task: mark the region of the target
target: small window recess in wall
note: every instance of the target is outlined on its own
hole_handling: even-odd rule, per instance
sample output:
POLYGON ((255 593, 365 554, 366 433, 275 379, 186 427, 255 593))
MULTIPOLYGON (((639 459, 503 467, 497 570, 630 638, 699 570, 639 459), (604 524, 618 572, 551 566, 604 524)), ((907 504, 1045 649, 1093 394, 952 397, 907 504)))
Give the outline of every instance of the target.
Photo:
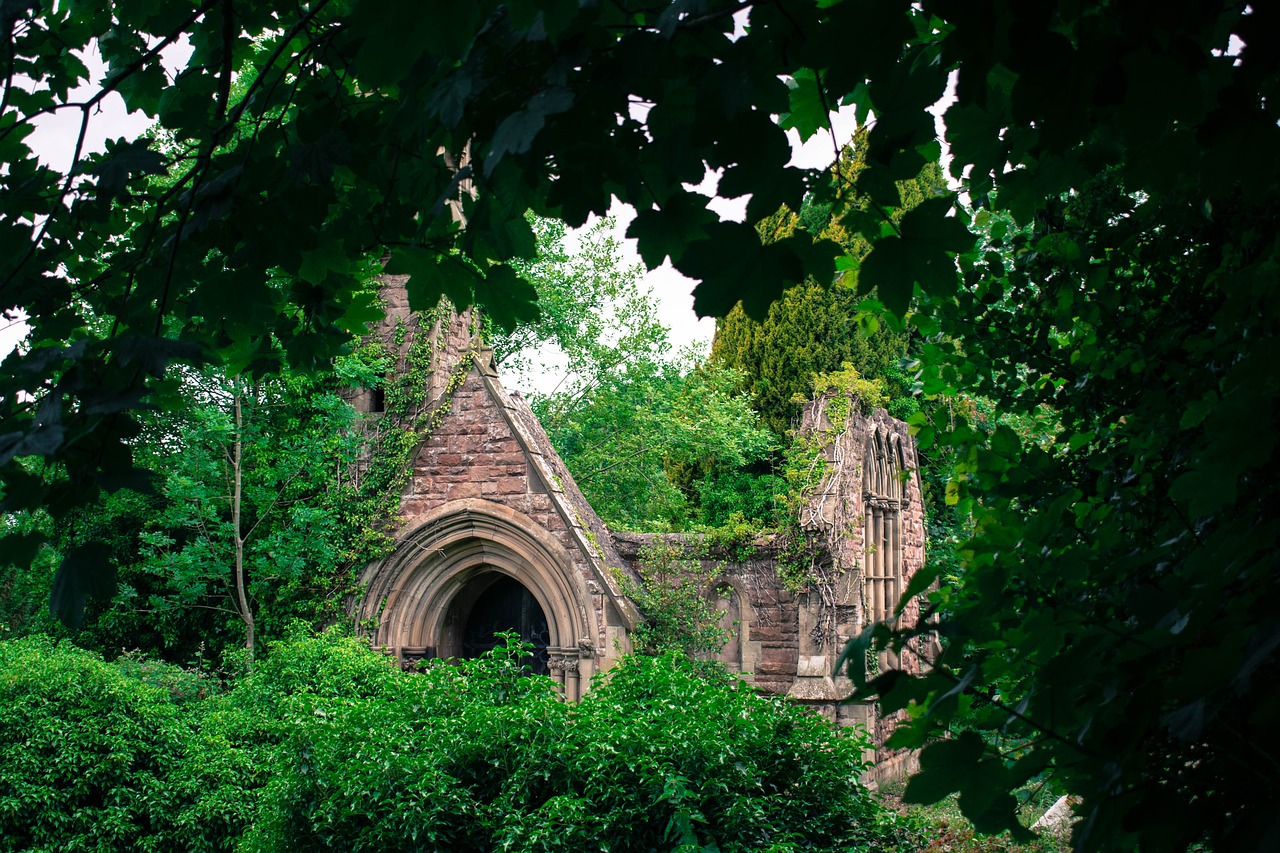
POLYGON ((370 389, 370 400, 369 409, 370 413, 382 413, 386 411, 386 407, 385 390, 384 385, 386 380, 384 376, 382 382, 370 389))

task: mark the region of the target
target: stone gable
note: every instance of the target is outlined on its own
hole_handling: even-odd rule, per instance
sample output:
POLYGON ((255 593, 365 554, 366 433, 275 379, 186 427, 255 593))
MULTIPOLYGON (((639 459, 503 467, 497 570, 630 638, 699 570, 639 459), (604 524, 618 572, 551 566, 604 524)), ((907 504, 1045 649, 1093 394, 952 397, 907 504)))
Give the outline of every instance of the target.
POLYGON ((488 588, 510 577, 521 583, 546 622, 546 666, 575 697, 594 674, 629 649, 629 635, 640 615, 620 591, 616 574, 627 570, 611 546, 606 529, 582 497, 523 399, 500 386, 489 350, 474 348, 453 366, 460 381, 438 402, 431 420, 435 424, 417 449, 400 503, 398 536, 394 554, 365 571, 367 589, 360 618, 378 622, 373 640, 403 658, 461 655, 467 642, 467 633, 488 588), (437 627, 423 630, 423 619, 437 627))

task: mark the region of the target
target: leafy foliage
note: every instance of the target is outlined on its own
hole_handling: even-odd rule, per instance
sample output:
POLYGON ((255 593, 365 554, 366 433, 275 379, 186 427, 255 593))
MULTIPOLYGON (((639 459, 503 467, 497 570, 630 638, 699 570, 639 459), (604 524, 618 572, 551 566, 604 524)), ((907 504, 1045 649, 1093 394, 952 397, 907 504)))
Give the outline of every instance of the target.
POLYGON ((488 320, 485 335, 506 375, 558 374, 562 377, 553 392, 571 399, 583 396, 615 374, 668 360, 668 330, 658 319, 658 304, 652 293, 640 286, 640 269, 626 265, 610 219, 601 219, 579 236, 572 250, 566 245, 564 224, 556 220, 534 220, 538 256, 531 262, 515 262, 515 266, 538 290, 539 319, 505 332, 488 320))
POLYGON ((372 698, 307 699, 294 710, 298 731, 288 742, 289 770, 272 786, 270 817, 250 840, 250 849, 290 849, 299 844, 365 849, 559 850, 604 845, 616 850, 678 849, 690 844, 729 850, 757 849, 769 842, 781 849, 875 837, 893 831, 856 780, 861 768, 862 741, 781 704, 732 687, 725 677, 711 680, 678 656, 631 659, 603 680, 575 707, 561 702, 548 678, 522 677, 518 661, 525 651, 515 642, 459 669, 445 664, 429 667, 421 677, 400 679, 393 689, 372 698))
POLYGON ((888 374, 906 354, 904 335, 891 335, 885 327, 871 336, 864 332, 866 318, 856 307, 862 302, 851 289, 807 283, 790 288, 771 308, 764 322, 756 322, 738 308, 718 324, 712 352, 713 361, 740 370, 753 405, 774 434, 784 438, 795 426, 800 410, 796 397, 810 398, 815 374, 839 369, 845 363, 853 364, 863 376, 882 377, 888 374))
POLYGON ((678 655, 629 659, 576 706, 562 702, 551 679, 526 675, 518 662, 527 652, 514 637, 481 659, 406 673, 359 641, 333 632, 314 637, 303 630, 276 645, 227 692, 203 692, 211 681, 167 665, 130 658, 111 664, 78 649, 36 638, 0 643, 0 777, 5 783, 0 802, 0 847, 9 851, 41 846, 175 850, 375 849, 544 850, 606 846, 618 850, 677 849, 690 844, 727 850, 795 850, 838 845, 866 850, 903 832, 858 783, 865 741, 787 705, 738 688, 725 674, 712 679, 678 655))
MULTIPOLYGON (((963 415, 919 419, 921 441, 955 448, 948 498, 974 512, 974 537, 962 553, 961 591, 937 593, 948 654, 922 679, 886 672, 876 686, 887 706, 924 708, 899 743, 917 743, 975 703, 1003 749, 953 737, 926 747, 921 798, 959 784, 962 805, 982 829, 1009 825, 1006 791, 1050 765, 1086 803, 1081 848, 1179 849, 1202 837, 1222 848, 1262 847, 1274 841, 1277 679, 1275 336, 1277 81, 1276 9, 1265 3, 1016 4, 919 0, 631 5, 513 2, 454 3, 427 17, 406 0, 293 6, 243 1, 226 17, 212 4, 5 4, 0 137, 0 294, 31 314, 31 339, 0 365, 0 512, 46 511, 55 530, 99 494, 143 485, 132 464, 138 413, 169 364, 213 360, 257 374, 326 364, 369 315, 351 265, 385 250, 409 271, 416 306, 470 291, 502 324, 532 315, 532 292, 502 262, 534 251, 526 210, 579 225, 617 198, 641 207, 631 231, 650 267, 666 259, 699 281, 697 310, 723 315, 739 303, 757 319, 792 284, 831 278, 835 259, 896 314, 916 300, 925 394, 971 391, 1033 419, 1048 404, 1062 423, 1052 448, 1031 447, 1011 429, 975 430, 963 415), (110 92, 163 123, 154 139, 112 143, 61 171, 41 165, 25 140, 40 115, 69 110, 87 122, 110 92), (869 203, 839 216, 872 247, 865 258, 806 231, 767 243, 751 224, 720 221, 694 190, 708 170, 723 170, 719 191, 748 201, 749 223, 812 198, 841 211, 855 195, 869 203), (783 122, 807 139, 840 103, 874 119, 855 186, 791 167, 783 122), (915 177, 941 153, 931 113, 954 74, 956 99, 944 116, 952 177, 963 182, 972 217, 946 197, 925 201, 897 220, 898 181, 915 177), (96 41, 110 69, 94 95, 69 95, 89 74, 80 56, 96 41), (159 53, 185 36, 193 51, 179 73, 166 75, 159 53), (243 68, 252 82, 233 96, 232 76, 243 68), (734 14, 746 11, 751 25, 735 39, 734 14)), ((71 550, 53 580, 55 606, 69 618, 107 581, 102 547, 71 550)), ((5 554, 30 565, 43 534, 5 526, 5 554)))
POLYGON ((15 851, 38 848, 166 850, 173 831, 172 812, 176 802, 168 783, 179 763, 187 724, 167 691, 147 684, 64 643, 34 637, 0 644, 0 809, 0 849, 15 851))
POLYGON ((538 259, 523 266, 529 279, 538 283, 542 313, 538 323, 522 325, 506 334, 490 326, 487 333, 499 359, 523 373, 535 367, 564 375, 549 393, 533 392, 532 404, 557 449, 596 509, 616 529, 659 530, 718 528, 738 518, 765 527, 776 515, 777 479, 768 471, 774 442, 759 426, 758 417, 733 386, 742 384, 738 373, 708 364, 692 350, 670 356, 667 329, 657 318, 658 305, 651 293, 638 287, 638 269, 625 267, 605 219, 589 229, 572 255, 565 249, 563 223, 536 219, 538 259))
POLYGON ((383 504, 357 502, 369 489, 354 481, 354 464, 362 439, 352 407, 311 379, 290 375, 249 386, 210 370, 186 378, 170 410, 147 415, 135 455, 158 473, 151 495, 121 490, 96 510, 77 513, 74 527, 51 536, 54 545, 64 553, 84 542, 102 543, 119 569, 119 587, 111 600, 91 607, 77 642, 107 651, 139 646, 184 663, 199 651, 219 660, 229 646, 252 644, 255 635, 277 638, 292 618, 320 622, 339 613, 355 569, 372 555, 365 530, 377 522, 366 515, 383 504))
MULTIPOLYGON (((893 398, 909 397, 911 388, 898 366, 908 351, 908 331, 880 321, 884 308, 874 298, 878 292, 869 280, 860 280, 858 263, 865 258, 872 245, 851 224, 876 213, 869 198, 848 192, 838 200, 819 201, 817 195, 807 196, 798 213, 783 208, 757 226, 766 242, 783 240, 805 232, 837 242, 845 251, 844 269, 851 271, 833 281, 828 277, 795 285, 770 305, 764 319, 754 319, 740 304, 717 322, 711 360, 741 371, 754 408, 780 439, 786 439, 799 413, 799 405, 811 399, 811 384, 817 374, 836 371, 849 364, 866 378, 890 381, 893 398)), ((945 179, 936 164, 929 164, 918 176, 895 183, 902 205, 883 214, 885 227, 900 221, 908 210, 946 193, 945 179)), ((852 187, 867 166, 868 131, 864 128, 843 148, 831 178, 844 188, 852 187)))
POLYGON ((958 101, 946 114, 953 175, 966 174, 984 244, 961 254, 954 288, 925 289, 913 323, 929 342, 921 351, 924 391, 931 394, 976 393, 1031 427, 1023 434, 1005 422, 983 430, 962 413, 917 417, 921 445, 944 445, 955 453, 947 499, 973 515, 973 536, 960 546, 959 584, 931 594, 949 644, 931 674, 885 673, 872 685, 886 707, 917 706, 912 726, 893 736, 895 745, 918 745, 947 725, 970 731, 926 746, 906 797, 930 802, 958 789, 964 811, 982 831, 1010 825, 1013 787, 1045 770, 1083 799, 1076 849, 1182 849, 1201 841, 1220 849, 1260 849, 1273 844, 1278 787, 1267 769, 1279 753, 1270 717, 1277 706, 1273 621, 1278 601, 1274 485, 1275 383, 1270 374, 1276 316, 1270 295, 1277 210, 1273 193, 1261 192, 1236 143, 1275 138, 1274 63, 1259 57, 1275 34, 1242 7, 1196 5, 1140 22, 1124 14, 1001 12, 997 27, 972 8, 946 10, 954 30, 937 43, 944 67, 959 67, 958 101), (1151 37, 1184 45, 1177 55, 1151 52, 1151 37), (1227 54, 1232 31, 1246 44, 1235 57, 1227 54), (1117 61, 1127 70, 1115 91, 1117 61), (1071 73, 1046 75, 1050 63, 1071 73))
POLYGON ((579 395, 555 394, 533 399, 533 407, 551 439, 593 507, 615 530, 687 530, 694 522, 715 523, 746 507, 763 514, 770 511, 769 497, 751 493, 726 495, 726 485, 746 466, 766 460, 774 442, 742 395, 735 392, 737 374, 689 359, 683 363, 649 363, 604 377, 600 385, 579 395))
MULTIPOLYGON (((59 559, 52 549, 44 546, 31 554, 29 564, 23 564, 23 556, 12 552, 5 558, 0 558, 0 634, 20 636, 30 633, 53 635, 65 630, 49 608, 49 598, 59 559)), ((8 537, 48 538, 51 526, 48 515, 39 510, 0 516, 0 527, 8 537)))
POLYGON ((623 590, 642 612, 645 619, 631 637, 637 654, 658 655, 672 652, 681 653, 692 659, 717 655, 728 640, 727 632, 717 624, 723 612, 717 611, 709 596, 721 570, 714 564, 708 565, 683 555, 679 545, 662 539, 655 539, 641 549, 637 568, 638 582, 624 576, 620 578, 623 590))

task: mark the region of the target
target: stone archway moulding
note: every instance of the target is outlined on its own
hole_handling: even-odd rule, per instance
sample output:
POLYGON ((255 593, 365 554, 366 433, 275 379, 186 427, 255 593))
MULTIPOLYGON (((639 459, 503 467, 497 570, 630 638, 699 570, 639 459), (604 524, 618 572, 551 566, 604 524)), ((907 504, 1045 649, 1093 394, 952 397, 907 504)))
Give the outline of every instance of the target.
POLYGON ((595 669, 597 628, 586 585, 567 552, 546 530, 513 509, 478 498, 448 502, 423 516, 399 538, 391 554, 368 568, 363 578, 366 591, 358 612, 361 623, 377 620, 371 642, 400 656, 440 656, 450 607, 470 582, 485 574, 496 573, 512 577, 529 590, 547 617, 550 639, 549 654, 552 673, 565 687, 567 698, 578 698, 580 687, 595 669))

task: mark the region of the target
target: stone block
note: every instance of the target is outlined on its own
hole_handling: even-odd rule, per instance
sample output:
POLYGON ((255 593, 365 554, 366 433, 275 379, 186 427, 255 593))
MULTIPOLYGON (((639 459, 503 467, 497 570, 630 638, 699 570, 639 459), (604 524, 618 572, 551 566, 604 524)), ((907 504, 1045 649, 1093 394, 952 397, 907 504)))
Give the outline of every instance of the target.
POLYGON ((764 646, 761 650, 757 671, 763 674, 782 675, 794 675, 796 670, 796 655, 794 649, 780 648, 772 646, 764 646))
POLYGON ((521 494, 527 491, 527 484, 524 478, 519 476, 508 476, 497 480, 497 490, 500 494, 507 495, 521 494))
POLYGON ((782 640, 784 633, 782 626, 776 623, 761 623, 751 625, 751 635, 754 640, 765 642, 777 642, 782 640))
POLYGON ((467 434, 458 433, 450 437, 450 447, 455 451, 465 456, 468 454, 475 454, 480 451, 482 443, 479 437, 467 434))
POLYGON ((459 500, 467 498, 475 498, 481 496, 479 484, 474 482, 454 483, 447 491, 446 496, 448 500, 459 500))
POLYGON ((800 655, 798 659, 797 672, 797 677, 812 677, 823 678, 829 676, 831 672, 831 663, 826 655, 800 655))
POLYGON ((489 455, 489 460, 491 464, 509 467, 514 467, 518 466, 523 468, 527 463, 523 453, 515 452, 505 449, 499 449, 489 455))

